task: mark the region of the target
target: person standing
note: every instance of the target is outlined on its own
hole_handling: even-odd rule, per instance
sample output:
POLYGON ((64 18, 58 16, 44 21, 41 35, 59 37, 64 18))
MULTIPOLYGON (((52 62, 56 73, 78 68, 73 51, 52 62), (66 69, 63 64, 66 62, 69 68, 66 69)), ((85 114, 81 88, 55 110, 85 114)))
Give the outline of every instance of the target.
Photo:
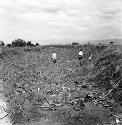
POLYGON ((57 63, 56 62, 57 55, 55 51, 52 53, 52 57, 53 63, 57 63))
POLYGON ((81 48, 80 51, 78 53, 78 60, 80 61, 80 65, 82 65, 81 60, 82 62, 83 56, 83 52, 81 48))
POLYGON ((89 62, 92 58, 92 55, 89 51, 89 62))

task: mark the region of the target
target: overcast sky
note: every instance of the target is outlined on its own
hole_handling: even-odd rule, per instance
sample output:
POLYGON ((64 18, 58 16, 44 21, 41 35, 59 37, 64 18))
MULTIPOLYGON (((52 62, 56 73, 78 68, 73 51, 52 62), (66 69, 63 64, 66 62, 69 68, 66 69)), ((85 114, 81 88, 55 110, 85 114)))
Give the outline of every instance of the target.
POLYGON ((0 0, 0 40, 2 40, 7 43, 12 41, 13 39, 17 38, 21 38, 27 40, 37 40, 35 41, 42 40, 62 40, 60 39, 67 40, 72 40, 79 39, 83 40, 100 39, 119 38, 122 38, 122 0, 0 0))

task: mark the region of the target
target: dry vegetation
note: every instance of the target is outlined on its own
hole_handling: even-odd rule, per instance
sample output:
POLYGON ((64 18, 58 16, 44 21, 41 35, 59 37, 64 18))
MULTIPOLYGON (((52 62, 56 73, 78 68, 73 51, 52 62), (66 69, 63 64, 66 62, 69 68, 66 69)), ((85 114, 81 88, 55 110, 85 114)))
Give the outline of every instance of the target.
POLYGON ((114 120, 113 116, 121 109, 122 101, 121 102, 122 94, 122 61, 122 57, 120 49, 114 46, 113 48, 105 47, 101 47, 93 45, 85 45, 83 46, 74 47, 72 46, 48 46, 42 47, 38 46, 34 47, 11 48, 5 47, 0 55, 0 78, 2 81, 2 93, 3 91, 8 107, 7 113, 8 111, 9 116, 14 124, 23 124, 38 121, 43 118, 51 119, 53 125, 56 121, 62 125, 82 125, 93 125, 102 124, 106 122, 108 123, 113 120, 114 120), (82 62, 82 66, 79 65, 78 57, 77 56, 79 48, 83 48, 85 54, 84 58, 82 62), (54 65, 50 57, 54 49, 58 55, 57 59, 57 63, 54 65), (88 54, 89 50, 93 56, 92 60, 88 61, 88 54), (88 97, 87 98, 88 94, 92 94, 92 98, 88 97))

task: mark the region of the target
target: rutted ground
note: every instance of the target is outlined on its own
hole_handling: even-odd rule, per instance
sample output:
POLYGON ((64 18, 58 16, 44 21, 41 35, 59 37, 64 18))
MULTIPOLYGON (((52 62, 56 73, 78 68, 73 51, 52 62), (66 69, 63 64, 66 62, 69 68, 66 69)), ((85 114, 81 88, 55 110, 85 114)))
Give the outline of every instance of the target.
POLYGON ((7 113, 5 112, 5 109, 6 109, 6 103, 3 97, 3 95, 0 93, 0 125, 13 125, 10 122, 9 118, 8 118, 7 113), (5 118, 4 116, 6 116, 5 118), (3 117, 4 117, 4 118, 3 117))

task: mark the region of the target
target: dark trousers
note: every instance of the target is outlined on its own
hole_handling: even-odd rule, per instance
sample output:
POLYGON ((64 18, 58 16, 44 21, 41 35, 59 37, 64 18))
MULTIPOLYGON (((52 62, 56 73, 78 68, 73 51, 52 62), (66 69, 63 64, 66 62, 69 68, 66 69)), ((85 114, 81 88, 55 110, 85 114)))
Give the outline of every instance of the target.
POLYGON ((56 63, 56 59, 53 59, 53 63, 56 63))
POLYGON ((82 64, 82 62, 83 56, 79 56, 78 59, 80 63, 81 66, 82 64))
POLYGON ((81 60, 83 59, 83 56, 79 56, 78 59, 81 60))

